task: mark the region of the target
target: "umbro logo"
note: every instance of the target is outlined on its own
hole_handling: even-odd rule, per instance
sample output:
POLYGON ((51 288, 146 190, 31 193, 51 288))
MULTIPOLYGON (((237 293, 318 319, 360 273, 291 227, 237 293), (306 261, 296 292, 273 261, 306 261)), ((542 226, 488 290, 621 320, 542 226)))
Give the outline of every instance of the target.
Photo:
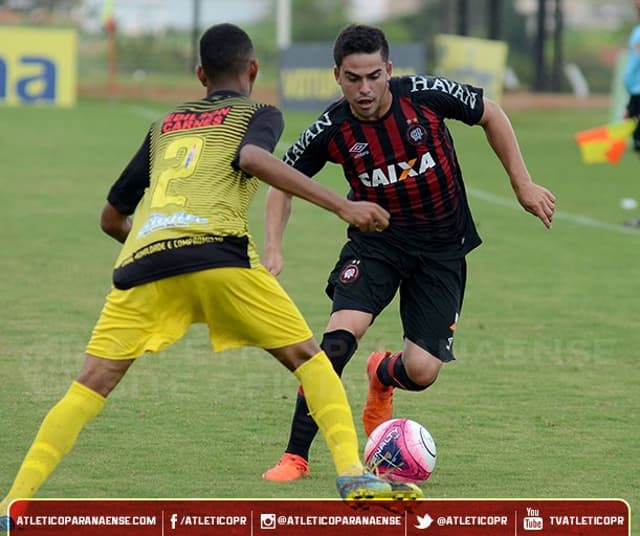
POLYGON ((354 155, 355 158, 360 158, 368 154, 369 154, 368 147, 368 143, 364 142, 356 142, 349 150, 350 153, 354 155))

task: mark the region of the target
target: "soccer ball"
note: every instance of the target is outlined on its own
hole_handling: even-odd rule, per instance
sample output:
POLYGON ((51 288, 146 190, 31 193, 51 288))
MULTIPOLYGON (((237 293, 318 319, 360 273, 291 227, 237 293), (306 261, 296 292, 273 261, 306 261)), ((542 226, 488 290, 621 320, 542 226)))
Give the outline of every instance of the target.
POLYGON ((384 422, 374 429, 367 441, 364 454, 365 462, 370 470, 379 475, 398 481, 418 484, 427 480, 433 472, 436 462, 436 448, 434 440, 425 427, 412 420, 404 418, 397 418, 384 422))

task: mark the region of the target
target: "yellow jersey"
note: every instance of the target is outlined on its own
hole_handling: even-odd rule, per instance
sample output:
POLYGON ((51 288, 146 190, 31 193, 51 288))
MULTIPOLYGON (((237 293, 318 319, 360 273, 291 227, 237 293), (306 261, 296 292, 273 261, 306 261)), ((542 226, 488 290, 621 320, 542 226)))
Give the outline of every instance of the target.
POLYGON ((131 206, 136 206, 131 230, 116 261, 113 277, 114 286, 124 289, 173 275, 222 266, 253 267, 260 261, 248 228, 248 210, 261 182, 239 169, 237 163, 239 149, 249 142, 272 152, 282 132, 282 115, 277 108, 253 101, 236 93, 220 92, 198 101, 184 103, 153 124, 141 149, 111 189, 108 200, 121 212, 127 214, 131 206))

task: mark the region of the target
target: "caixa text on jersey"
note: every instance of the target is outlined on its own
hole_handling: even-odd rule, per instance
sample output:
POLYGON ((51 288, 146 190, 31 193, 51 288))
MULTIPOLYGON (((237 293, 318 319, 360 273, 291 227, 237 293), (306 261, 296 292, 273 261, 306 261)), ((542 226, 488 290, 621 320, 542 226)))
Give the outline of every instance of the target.
POLYGON ((365 186, 374 187, 391 184, 421 175, 427 170, 436 166, 434 159, 428 151, 420 157, 419 162, 417 158, 406 161, 392 163, 386 166, 373 169, 370 174, 368 171, 357 176, 365 186))

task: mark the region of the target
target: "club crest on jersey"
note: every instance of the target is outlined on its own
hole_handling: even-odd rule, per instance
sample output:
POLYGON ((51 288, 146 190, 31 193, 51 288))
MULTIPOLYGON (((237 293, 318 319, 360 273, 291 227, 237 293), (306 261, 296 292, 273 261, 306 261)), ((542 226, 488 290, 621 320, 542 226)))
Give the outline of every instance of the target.
POLYGON ((410 125, 407 131, 406 135, 408 141, 414 145, 420 145, 425 143, 427 135, 426 129, 422 125, 414 123, 410 125))
POLYGON ((352 283, 356 281, 360 276, 359 265, 360 261, 356 260, 352 260, 347 266, 346 265, 340 274, 339 279, 340 283, 352 283))

